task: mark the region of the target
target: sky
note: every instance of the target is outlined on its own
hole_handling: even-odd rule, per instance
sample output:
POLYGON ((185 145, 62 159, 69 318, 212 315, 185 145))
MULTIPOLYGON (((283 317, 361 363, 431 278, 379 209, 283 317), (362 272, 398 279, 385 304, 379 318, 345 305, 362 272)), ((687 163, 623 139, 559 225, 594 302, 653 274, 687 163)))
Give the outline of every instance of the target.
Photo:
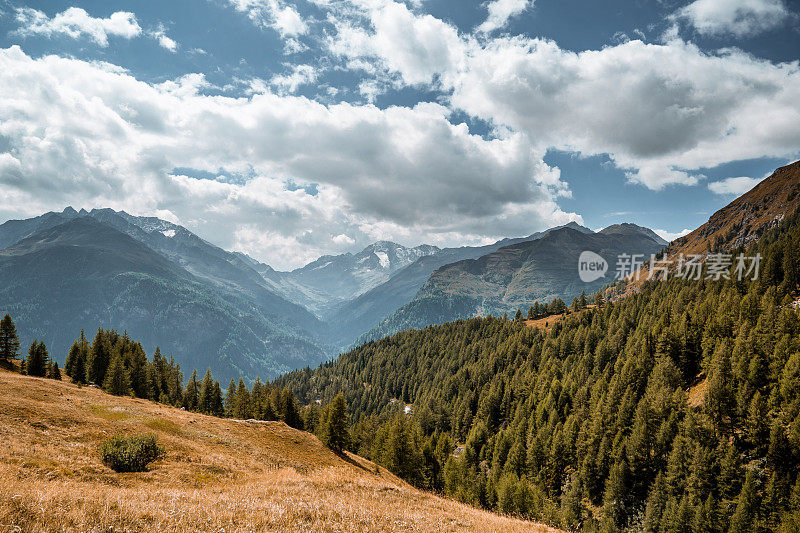
POLYGON ((751 188, 777 167, 800 158, 800 2, 784 0, 484 0, 230 0, 48 1, 0 0, 0 222, 71 207, 109 207, 177 222, 224 249, 242 251, 279 269, 296 268, 322 255, 356 251, 377 240, 444 246, 484 244, 574 221, 596 230, 621 221, 648 226, 669 240, 704 223, 710 214, 751 188))

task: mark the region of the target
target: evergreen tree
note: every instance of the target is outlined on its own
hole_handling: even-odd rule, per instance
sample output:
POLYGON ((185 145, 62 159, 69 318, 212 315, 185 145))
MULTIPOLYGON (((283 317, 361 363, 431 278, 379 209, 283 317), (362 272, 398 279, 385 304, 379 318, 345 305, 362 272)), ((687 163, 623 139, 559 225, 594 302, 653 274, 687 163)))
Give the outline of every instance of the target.
POLYGON ((60 369, 56 361, 52 361, 48 368, 47 373, 47 378, 57 380, 61 380, 62 378, 60 369))
POLYGON ((9 364, 11 360, 16 359, 19 355, 20 344, 15 324, 8 313, 0 321, 0 364, 9 364))
POLYGON ((65 368, 65 372, 74 382, 79 384, 86 383, 87 373, 87 362, 89 355, 89 344, 86 338, 82 329, 80 339, 73 344, 70 349, 67 358, 65 368))
POLYGON ((334 399, 332 403, 327 407, 322 419, 320 438, 325 445, 337 452, 341 452, 349 445, 349 437, 347 407, 344 394, 340 392, 334 399))
POLYGON ((197 411, 199 404, 199 394, 197 376, 197 371, 194 370, 187 384, 184 396, 184 408, 190 411, 197 411))
POLYGON ((113 356, 106 372, 103 384, 103 389, 108 393, 119 396, 131 394, 131 389, 130 378, 127 370, 125 367, 123 357, 118 353, 113 356))
POLYGON ((757 518, 758 500, 758 491, 756 475, 753 470, 748 470, 744 484, 738 498, 736 509, 730 523, 730 533, 747 533, 753 531, 755 522, 757 518))
POLYGON ((223 396, 219 382, 215 380, 214 383, 213 390, 211 398, 210 413, 215 416, 224 416, 223 396))
POLYGON ((236 383, 232 377, 226 390, 224 401, 224 411, 226 417, 234 417, 234 413, 236 404, 236 398, 237 392, 236 383))
POLYGON ((200 386, 197 404, 197 411, 207 414, 212 414, 213 410, 213 395, 214 391, 213 389, 214 383, 210 369, 207 369, 200 386))
POLYGON ((241 419, 250 419, 252 415, 250 407, 250 394, 242 378, 240 378, 238 384, 236 395, 235 407, 234 408, 234 418, 241 419))
POLYGON ((49 355, 44 343, 34 340, 31 344, 25 364, 25 371, 28 375, 41 377, 45 377, 50 363, 49 355))
POLYGON ((111 350, 109 339, 102 329, 99 329, 91 345, 87 365, 87 382, 102 385, 104 382, 105 374, 110 362, 111 350))

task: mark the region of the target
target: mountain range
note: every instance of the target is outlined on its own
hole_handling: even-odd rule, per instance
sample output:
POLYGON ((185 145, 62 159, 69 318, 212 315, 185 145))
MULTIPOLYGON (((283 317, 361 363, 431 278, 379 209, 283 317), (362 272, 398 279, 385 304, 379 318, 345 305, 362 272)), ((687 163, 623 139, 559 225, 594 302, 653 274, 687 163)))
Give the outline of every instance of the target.
POLYGON ((447 320, 510 311, 558 297, 569 300, 584 290, 590 292, 609 280, 584 285, 576 276, 577 255, 582 249, 594 250, 610 260, 616 252, 652 253, 667 244, 648 229, 630 224, 613 226, 597 232, 573 223, 523 237, 504 239, 486 246, 447 248, 423 245, 412 248, 381 240, 356 253, 325 256, 291 272, 281 272, 243 253, 223 250, 179 225, 153 217, 140 217, 109 209, 77 210, 70 208, 24 220, 13 220, 0 225, 0 311, 12 314, 26 342, 43 338, 59 360, 80 331, 104 326, 128 331, 152 351, 158 346, 186 369, 210 367, 221 380, 242 376, 270 378, 297 367, 314 366, 361 340, 411 327, 422 327, 447 320))

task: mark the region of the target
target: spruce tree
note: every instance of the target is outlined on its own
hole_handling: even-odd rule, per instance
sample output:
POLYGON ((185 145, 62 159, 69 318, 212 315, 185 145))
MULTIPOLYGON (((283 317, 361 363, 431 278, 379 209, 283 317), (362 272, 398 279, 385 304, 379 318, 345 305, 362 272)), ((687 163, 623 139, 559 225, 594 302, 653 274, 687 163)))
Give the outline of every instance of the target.
POLYGON ((11 360, 16 359, 19 355, 20 343, 15 325, 9 314, 6 314, 0 322, 0 364, 9 364, 11 360))
POLYGON ((252 417, 250 402, 250 394, 241 377, 238 383, 234 411, 234 417, 238 419, 248 419, 252 417))
POLYGON ((334 399, 332 403, 327 407, 323 425, 320 437, 324 444, 336 452, 341 452, 349 445, 349 436, 347 407, 344 395, 341 391, 334 399))
POLYGON ((102 329, 99 329, 91 345, 87 365, 87 381, 101 386, 104 382, 105 374, 110 363, 111 347, 107 337, 102 329))
POLYGON ((224 416, 225 410, 224 410, 222 393, 221 388, 219 382, 215 380, 214 382, 213 391, 211 396, 210 413, 215 416, 224 416))
POLYGON ((48 368, 47 372, 47 376, 49 379, 60 380, 62 379, 61 372, 57 362, 56 361, 52 361, 48 368))
POLYGON ((46 376, 49 363, 49 355, 43 342, 41 342, 34 340, 29 349, 28 356, 25 363, 25 371, 28 375, 42 377, 46 376))
POLYGON ((184 406, 186 410, 193 411, 197 411, 199 403, 198 399, 199 395, 197 376, 197 371, 194 370, 187 384, 184 396, 184 406))
POLYGON ((85 336, 85 333, 82 329, 80 339, 74 342, 70 348, 66 361, 65 368, 65 373, 76 383, 86 383, 87 373, 87 361, 89 354, 89 344, 85 336))
POLYGON ((198 411, 206 414, 212 414, 213 386, 214 383, 210 368, 208 368, 201 383, 198 397, 197 408, 198 411))
POLYGON ((103 384, 103 389, 108 393, 119 396, 130 394, 131 390, 130 378, 124 364, 123 358, 118 352, 112 358, 105 374, 105 378, 103 384))
POLYGON ((747 473, 744 484, 738 498, 736 509, 730 523, 730 533, 747 533, 753 531, 755 522, 757 518, 757 512, 759 503, 757 481, 755 472, 751 468, 747 473))
POLYGON ((224 401, 224 408, 225 416, 229 417, 233 417, 235 409, 236 401, 236 396, 237 392, 235 380, 232 377, 226 390, 224 401))

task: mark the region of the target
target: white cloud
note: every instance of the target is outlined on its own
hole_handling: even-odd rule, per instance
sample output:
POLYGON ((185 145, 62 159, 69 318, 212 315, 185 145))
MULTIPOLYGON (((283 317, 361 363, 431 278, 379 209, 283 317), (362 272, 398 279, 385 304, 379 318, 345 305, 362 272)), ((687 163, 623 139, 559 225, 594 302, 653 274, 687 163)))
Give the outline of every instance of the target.
POLYGON ((299 87, 314 82, 317 78, 319 74, 317 70, 312 65, 285 65, 290 68, 291 72, 284 74, 276 75, 271 78, 270 84, 278 89, 278 92, 283 94, 296 92, 299 87))
POLYGON ((283 37, 294 37, 308 33, 308 26, 295 8, 291 5, 279 0, 227 0, 228 3, 238 11, 244 13, 256 24, 263 27, 270 27, 276 30, 283 37))
POLYGON ((709 35, 732 34, 739 37, 758 34, 780 25, 789 17, 790 13, 781 0, 696 0, 677 11, 673 18, 684 20, 693 26, 700 34, 709 35))
MULTIPOLYGON (((386 0, 378 0, 369 3, 364 12, 368 20, 369 28, 364 28, 350 21, 333 17, 337 32, 329 41, 329 48, 336 55, 356 60, 366 58, 377 58, 387 71, 399 74, 406 85, 416 85, 431 84, 439 78, 458 71, 466 53, 466 46, 455 27, 430 15, 416 15, 404 4, 386 0)), ((451 84, 453 80, 442 80, 445 85, 451 84)), ((360 68, 365 63, 356 63, 360 68)))
POLYGON ((16 9, 16 19, 20 27, 15 33, 22 36, 39 35, 50 37, 57 35, 62 35, 75 39, 86 36, 102 47, 108 46, 108 37, 113 36, 130 39, 141 35, 142 29, 133 13, 120 11, 112 14, 107 18, 99 18, 91 17, 84 9, 71 7, 51 18, 41 11, 26 7, 16 9))
POLYGON ((505 27, 509 20, 513 17, 518 15, 528 8, 533 5, 533 0, 493 0, 487 4, 488 14, 487 19, 477 27, 477 30, 487 34, 498 29, 505 27))
POLYGON ((653 231, 660 237, 668 242, 671 242, 679 238, 688 234, 693 230, 686 228, 682 230, 677 232, 670 232, 666 230, 660 229, 654 229, 653 231))
POLYGON ((343 250, 334 238, 344 234, 361 246, 378 235, 408 244, 427 242, 452 245, 499 236, 520 235, 581 217, 560 210, 554 196, 565 187, 557 170, 546 166, 523 132, 489 140, 470 134, 465 124, 451 125, 447 107, 431 103, 385 109, 344 103, 326 106, 308 99, 265 92, 239 98, 203 95, 208 82, 198 73, 156 85, 141 81, 114 65, 50 56, 33 59, 16 47, 0 51, 0 137, 7 148, 0 158, 0 216, 20 216, 73 204, 77 207, 107 206, 139 214, 168 211, 192 229, 223 246, 245 250, 279 267, 295 266, 324 253, 343 250), (195 169, 223 176, 206 180, 174 168, 195 169), (287 182, 319 185, 315 188, 286 187, 287 182))
POLYGON ((798 62, 773 63, 734 49, 707 52, 676 37, 661 44, 647 44, 639 40, 626 40, 613 46, 578 53, 563 49, 552 41, 517 36, 480 39, 459 33, 454 26, 428 15, 414 13, 404 4, 387 0, 353 0, 358 16, 334 10, 330 18, 337 31, 328 40, 329 47, 351 69, 365 73, 358 90, 371 101, 389 86, 415 86, 441 90, 450 108, 489 123, 497 131, 523 132, 536 152, 556 149, 588 155, 609 155, 614 165, 624 170, 629 180, 655 190, 671 185, 696 185, 704 179, 700 169, 742 159, 765 157, 789 158, 797 155, 800 137, 800 70, 798 62))
POLYGON ((708 186, 709 190, 719 195, 732 195, 739 196, 749 191, 750 190, 763 180, 763 178, 737 177, 732 177, 709 183, 708 186))
POLYGON ((166 30, 163 24, 159 24, 157 28, 149 33, 150 36, 157 40, 158 44, 163 48, 173 53, 177 51, 178 46, 177 42, 166 35, 166 30))
POLYGON ((708 55, 692 44, 677 40, 662 44, 645 44, 638 40, 578 53, 564 50, 552 41, 517 37, 495 39, 480 47, 472 47, 464 69, 457 74, 451 105, 488 122, 526 133, 537 149, 555 148, 588 155, 609 154, 616 165, 627 170, 629 179, 656 190, 670 184, 694 185, 703 178, 698 169, 743 159, 770 156, 787 158, 797 153, 800 140, 800 69, 797 62, 776 64, 733 50, 708 55))
POLYGON ((332 240, 335 243, 341 245, 351 245, 355 244, 355 240, 352 238, 344 234, 340 234, 333 237, 332 240))

